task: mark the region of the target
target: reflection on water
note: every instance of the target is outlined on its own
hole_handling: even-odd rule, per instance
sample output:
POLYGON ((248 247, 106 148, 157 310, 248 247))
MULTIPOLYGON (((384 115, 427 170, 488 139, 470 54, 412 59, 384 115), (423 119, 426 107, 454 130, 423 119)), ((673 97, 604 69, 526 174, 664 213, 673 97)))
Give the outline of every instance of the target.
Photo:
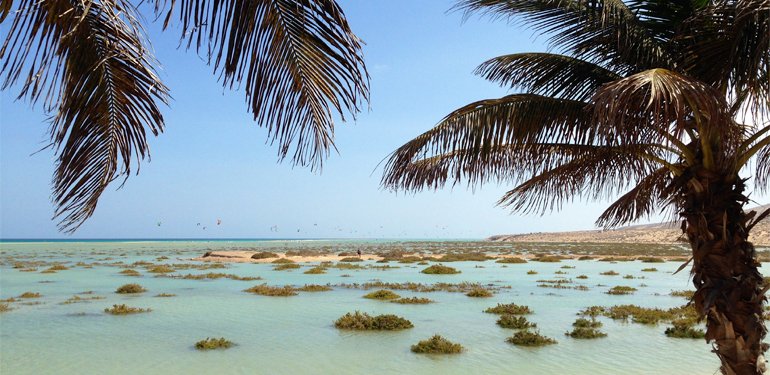
MULTIPOLYGON (((143 277, 119 275, 120 267, 98 265, 88 269, 74 263, 153 262, 160 256, 169 257, 161 263, 190 263, 187 259, 212 249, 276 246, 259 243, 188 242, 178 242, 1 244, 3 265, 0 269, 0 298, 9 298, 30 290, 42 294, 38 305, 11 304, 15 310, 0 315, 0 374, 201 374, 206 373, 293 374, 713 374, 719 363, 703 340, 668 339, 663 333, 665 325, 647 326, 602 319, 608 338, 578 341, 565 336, 580 309, 593 305, 635 304, 665 308, 681 305, 686 300, 668 295, 671 290, 690 289, 686 271, 672 276, 679 262, 662 263, 574 261, 501 265, 493 262, 457 262, 450 264, 463 272, 456 275, 426 275, 418 272, 426 266, 390 263, 401 268, 385 270, 328 270, 326 274, 302 274, 310 265, 294 271, 273 271, 270 264, 233 264, 222 270, 183 270, 178 274, 214 272, 263 277, 263 281, 213 280, 189 280, 155 277, 140 267, 143 277), (478 282, 499 288, 493 298, 470 298, 461 293, 396 291, 403 297, 426 296, 438 302, 425 305, 402 305, 361 298, 367 291, 337 287, 332 292, 302 293, 293 297, 263 297, 242 292, 247 288, 263 282, 274 285, 362 283, 375 280, 387 282, 478 282), (514 347, 504 340, 514 332, 496 326, 497 316, 481 312, 489 306, 513 302, 530 306, 535 312, 527 318, 537 324, 542 334, 558 339, 559 344, 535 349, 514 347), (357 310, 373 314, 393 313, 413 321, 415 328, 397 332, 349 332, 336 330, 331 323, 341 315, 357 310), (466 353, 449 357, 418 355, 409 352, 410 346, 437 333, 466 347, 466 353), (55 273, 23 272, 13 268, 12 260, 23 261, 68 262, 70 269, 55 273), (226 337, 238 345, 225 351, 197 352, 192 345, 205 337, 226 337), (590 290, 538 288, 536 280, 566 277, 590 290), (152 308, 152 312, 128 316, 104 315, 103 309, 115 304, 152 308), (136 282, 149 290, 138 297, 113 293, 119 285, 136 282), (639 289, 634 295, 614 296, 603 293, 614 285, 628 285, 639 289), (67 304, 60 303, 83 291, 94 291, 80 296, 102 296, 106 299, 67 304), (619 276, 600 276, 600 272, 615 270, 619 276), (161 292, 177 295, 169 298, 153 297, 161 292), (640 272, 647 267, 656 267, 659 272, 640 272), (589 279, 574 279, 578 275, 587 275, 589 279), (638 278, 623 279, 629 274, 638 278)), ((368 245, 372 242, 324 242, 304 243, 288 242, 280 246, 343 248, 368 245)))

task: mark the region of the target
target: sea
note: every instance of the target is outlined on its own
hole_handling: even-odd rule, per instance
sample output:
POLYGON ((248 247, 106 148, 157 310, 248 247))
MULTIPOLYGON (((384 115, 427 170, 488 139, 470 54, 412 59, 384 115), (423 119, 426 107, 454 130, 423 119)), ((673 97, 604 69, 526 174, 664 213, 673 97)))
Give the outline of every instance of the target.
POLYGON ((0 299, 14 298, 25 292, 38 292, 42 296, 9 303, 12 310, 0 314, 0 374, 464 374, 668 374, 718 374, 719 362, 704 339, 674 339, 664 335, 666 324, 646 325, 600 317, 606 337, 584 341, 566 336, 579 311, 590 306, 636 305, 666 309, 688 303, 686 299, 669 295, 675 290, 692 289, 687 270, 674 274, 681 262, 651 263, 565 260, 555 263, 498 264, 493 261, 445 263, 462 272, 454 275, 428 275, 420 272, 426 265, 391 263, 392 269, 366 268, 375 262, 365 261, 360 269, 329 269, 326 274, 303 274, 315 264, 300 263, 301 269, 276 271, 273 264, 228 264, 226 269, 179 270, 171 275, 216 272, 263 278, 257 282, 227 279, 201 280, 161 277, 146 271, 142 264, 201 264, 189 260, 211 250, 246 249, 273 251, 297 250, 354 251, 358 248, 369 249, 373 244, 401 248, 406 242, 393 240, 271 240, 72 240, 68 241, 6 240, 0 242, 0 299), (397 283, 478 283, 496 290, 491 298, 471 298, 462 293, 394 291, 403 297, 428 297, 436 302, 423 305, 404 305, 362 298, 369 291, 340 285, 377 281, 397 283), (532 348, 514 346, 505 341, 516 331, 495 325, 497 315, 482 312, 502 302, 529 306, 533 313, 527 316, 541 334, 558 340, 556 345, 532 348), (394 314, 410 320, 415 328, 398 331, 366 332, 337 330, 333 322, 345 313, 357 311, 372 315, 394 314), (274 286, 316 284, 332 286, 334 290, 287 297, 258 296, 243 290, 262 283, 274 286), (455 355, 429 355, 412 353, 409 347, 436 334, 462 345, 465 351, 455 355), (236 345, 226 350, 198 351, 193 344, 208 337, 229 339, 236 345), (104 309, 117 304, 150 308, 152 312, 121 316, 106 314, 104 309), (569 279, 588 290, 543 288, 539 279, 569 279), (115 289, 126 283, 138 283, 148 290, 138 295, 116 294, 115 289), (632 295, 610 295, 605 292, 617 284, 637 288, 632 295), (53 273, 41 273, 56 262, 69 268, 53 273), (119 274, 125 267, 141 271, 140 278, 119 274), (76 303, 63 303, 76 295, 87 300, 76 303), (175 294, 169 298, 155 297, 160 293, 175 294), (618 276, 600 275, 612 269, 618 276), (658 272, 641 272, 653 266, 658 272))

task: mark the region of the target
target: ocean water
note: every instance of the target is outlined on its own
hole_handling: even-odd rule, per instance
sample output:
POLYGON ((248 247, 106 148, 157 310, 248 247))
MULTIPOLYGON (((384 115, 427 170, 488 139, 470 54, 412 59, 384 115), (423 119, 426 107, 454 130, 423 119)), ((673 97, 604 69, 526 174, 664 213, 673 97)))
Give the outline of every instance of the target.
POLYGON ((262 277, 263 281, 209 280, 203 281, 156 277, 137 266, 143 277, 119 275, 120 267, 99 265, 88 268, 74 265, 118 262, 191 263, 189 259, 207 250, 235 248, 302 248, 349 249, 372 244, 368 242, 302 241, 215 242, 195 241, 140 241, 136 242, 36 242, 0 243, 0 298, 10 298, 27 291, 42 293, 35 306, 12 303, 14 310, 0 314, 0 374, 14 374, 715 374, 719 364, 705 340, 674 339, 664 336, 665 325, 649 326, 599 318, 608 337, 595 340, 577 340, 565 336, 580 309, 595 305, 608 306, 623 304, 668 308, 685 304, 685 299, 668 295, 673 290, 692 289, 686 271, 672 275, 680 263, 603 262, 570 260, 558 263, 498 264, 491 261, 447 263, 463 272, 456 275, 426 275, 418 272, 426 266, 390 263, 401 268, 385 270, 328 270, 326 275, 303 275, 310 263, 295 271, 274 271, 271 264, 233 264, 222 270, 182 270, 177 274, 219 272, 262 277), (476 282, 501 287, 492 298, 470 298, 461 293, 395 291, 403 297, 425 296, 438 302, 425 305, 403 305, 360 298, 368 291, 336 287, 330 292, 304 293, 291 297, 265 297, 242 292, 256 284, 285 285, 360 283, 376 280, 388 282, 476 282), (539 348, 519 348, 504 341, 515 332, 495 325, 498 316, 481 312, 488 307, 510 302, 528 305, 535 313, 526 317, 537 324, 541 333, 558 340, 558 344, 539 348), (411 320, 415 328, 396 332, 354 332, 337 330, 332 323, 343 314, 357 310, 373 314, 395 314, 411 320), (420 355, 410 352, 410 346, 437 333, 466 347, 465 353, 450 356, 420 355), (71 269, 55 273, 23 272, 13 268, 14 261, 65 262, 71 269), (202 352, 193 349, 194 342, 207 337, 225 337, 237 344, 232 349, 202 352), (537 279, 572 278, 576 284, 591 288, 587 291, 539 288, 537 279), (123 302, 131 306, 152 308, 152 312, 125 316, 105 315, 103 309, 123 302), (113 293, 118 286, 137 282, 149 290, 137 297, 113 293), (60 304, 67 299, 85 290, 106 298, 83 303, 60 304), (628 285, 639 289, 634 295, 616 296, 604 293, 613 285, 628 285), (157 293, 174 293, 176 298, 156 298, 157 293), (619 276, 598 275, 607 270, 618 271, 619 276), (640 272, 647 267, 656 267, 659 272, 640 272), (581 273, 590 277, 584 281, 573 278, 581 273), (645 278, 623 279, 626 274, 645 278), (538 275, 528 275, 527 270, 536 270, 538 275), (171 259, 157 261, 161 255, 171 259))

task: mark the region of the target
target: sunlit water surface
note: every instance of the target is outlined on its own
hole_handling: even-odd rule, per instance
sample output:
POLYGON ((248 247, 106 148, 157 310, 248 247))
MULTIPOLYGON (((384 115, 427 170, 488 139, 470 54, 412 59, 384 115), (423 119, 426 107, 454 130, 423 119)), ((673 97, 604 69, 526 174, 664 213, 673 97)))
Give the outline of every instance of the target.
MULTIPOLYGON (((12 304, 15 309, 0 315, 0 374, 576 374, 714 374, 719 363, 704 340, 670 339, 663 334, 666 325, 646 326, 601 318, 606 339, 577 340, 565 336, 580 309, 593 305, 637 304, 642 306, 668 308, 686 303, 685 299, 669 296, 671 290, 691 289, 686 271, 672 275, 680 263, 565 261, 558 263, 499 264, 492 262, 455 262, 450 265, 463 271, 456 275, 425 275, 418 272, 426 266, 390 263, 401 267, 388 270, 330 270, 323 275, 302 274, 309 265, 295 271, 274 271, 270 264, 234 264, 223 270, 184 270, 179 273, 225 272, 245 276, 261 276, 265 281, 237 281, 226 279, 203 281, 153 277, 140 267, 144 277, 122 276, 118 267, 76 267, 74 263, 155 261, 158 256, 169 256, 165 263, 183 263, 209 249, 228 248, 227 242, 0 243, 4 261, 0 270, 0 298, 9 298, 30 290, 43 294, 39 305, 12 304), (396 291, 404 297, 425 296, 438 302, 426 305, 402 305, 360 298, 367 291, 336 287, 333 292, 305 293, 292 297, 263 297, 242 292, 247 288, 263 282, 273 285, 361 283, 374 280, 424 283, 468 281, 512 287, 499 290, 492 298, 470 298, 461 293, 396 291), (536 312, 527 318, 537 324, 542 334, 558 339, 558 344, 540 348, 520 348, 504 342, 514 331, 496 326, 497 315, 482 313, 486 307, 513 302, 530 306, 536 312), (343 314, 357 310, 373 314, 393 313, 413 321, 415 328, 396 332, 353 332, 336 330, 332 322, 343 314), (465 346, 465 353, 451 356, 421 355, 410 353, 410 346, 437 333, 465 346), (51 274, 13 270, 10 259, 69 262, 70 269, 51 274), (587 291, 539 288, 536 280, 568 277, 591 288, 587 291), (204 352, 194 350, 193 343, 207 337, 226 337, 238 345, 230 349, 204 352), (103 308, 120 304, 153 308, 150 313, 121 316, 105 315, 103 308), (149 290, 138 297, 113 293, 119 285, 136 282, 149 290), (59 303, 85 290, 107 299, 71 304, 59 303), (604 293, 613 285, 626 285, 639 288, 635 295, 615 296, 604 293), (599 276, 600 271, 616 270, 621 276, 599 276), (157 293, 174 293, 172 298, 154 298, 157 293), (656 267, 659 272, 640 272, 645 267, 656 267), (586 281, 573 278, 581 273, 590 276, 586 281), (644 279, 622 279, 627 273, 644 279), (536 270, 538 275, 527 275, 527 270, 536 270), (565 264, 575 269, 561 269, 565 264)), ((356 247, 354 242, 323 242, 324 246, 356 247)), ((267 243, 255 242, 237 246, 260 247, 267 243)))

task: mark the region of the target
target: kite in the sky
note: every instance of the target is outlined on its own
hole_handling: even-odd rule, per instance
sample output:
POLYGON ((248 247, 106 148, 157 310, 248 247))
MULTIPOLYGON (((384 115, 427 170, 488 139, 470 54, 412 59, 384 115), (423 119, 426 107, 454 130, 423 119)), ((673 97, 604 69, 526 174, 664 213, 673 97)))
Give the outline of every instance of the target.
POLYGON ((220 225, 222 221, 221 219, 217 219, 217 225, 220 225))

